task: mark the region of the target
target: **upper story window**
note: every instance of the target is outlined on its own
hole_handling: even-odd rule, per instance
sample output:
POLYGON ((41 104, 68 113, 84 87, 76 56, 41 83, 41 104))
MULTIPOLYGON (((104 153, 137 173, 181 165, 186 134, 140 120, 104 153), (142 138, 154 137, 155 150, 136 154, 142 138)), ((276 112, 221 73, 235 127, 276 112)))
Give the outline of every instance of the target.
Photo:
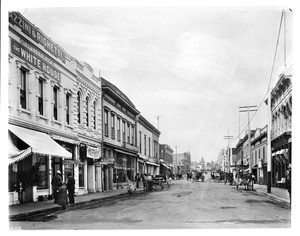
POLYGON ((80 92, 78 92, 77 95, 77 101, 78 115, 77 113, 78 117, 78 122, 80 125, 81 121, 81 99, 80 92))
POLYGON ((121 139, 120 135, 121 137, 121 120, 118 116, 117 121, 117 140, 120 141, 121 139))
POLYGON ((135 134, 134 130, 134 126, 132 124, 132 131, 131 135, 132 139, 131 142, 134 146, 134 132, 135 134))
POLYGON ((126 130, 126 123, 124 120, 122 123, 122 140, 125 144, 126 140, 125 138, 126 130))
POLYGON ((149 149, 149 153, 148 153, 150 157, 151 155, 151 138, 149 136, 148 141, 149 149))
POLYGON ((115 139, 115 115, 113 114, 111 114, 111 138, 114 139, 115 139))
POLYGON ((142 153, 142 140, 141 142, 142 137, 142 133, 143 132, 139 131, 139 152, 142 153))
POLYGON ((40 115, 44 115, 44 80, 40 78, 38 80, 38 111, 40 115))
POLYGON ((86 122, 87 128, 89 125, 89 99, 90 98, 86 97, 86 122))
POLYGON ((130 125, 128 122, 127 127, 127 143, 130 144, 130 125))
POLYGON ((21 108, 26 109, 27 109, 26 98, 26 89, 27 75, 27 71, 24 69, 20 69, 20 102, 21 108))
POLYGON ((144 153, 146 156, 146 150, 147 142, 146 135, 144 135, 144 153))
POLYGON ((96 104, 97 106, 96 99, 93 104, 94 110, 94 116, 93 114, 94 118, 94 127, 95 131, 96 129, 97 125, 96 127, 97 123, 96 120, 97 122, 97 108, 96 104))
POLYGON ((109 137, 108 136, 108 111, 105 110, 104 113, 104 132, 105 136, 109 137))
POLYGON ((55 85, 53 88, 53 116, 55 120, 58 120, 58 89, 55 85))
POLYGON ((70 122, 70 98, 71 96, 68 92, 66 95, 66 122, 69 126, 70 122))

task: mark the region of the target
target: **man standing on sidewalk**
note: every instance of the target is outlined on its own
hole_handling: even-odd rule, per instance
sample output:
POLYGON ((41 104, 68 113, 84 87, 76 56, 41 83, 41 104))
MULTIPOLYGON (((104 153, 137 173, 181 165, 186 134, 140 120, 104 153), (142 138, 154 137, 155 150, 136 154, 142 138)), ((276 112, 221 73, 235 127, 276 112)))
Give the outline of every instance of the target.
POLYGON ((52 186, 53 195, 54 203, 57 204, 58 202, 58 184, 62 182, 61 173, 59 169, 56 173, 57 174, 53 177, 51 182, 52 186))
POLYGON ((71 173, 68 173, 68 181, 67 186, 69 201, 70 204, 74 204, 75 202, 74 198, 75 184, 75 179, 73 178, 71 173))

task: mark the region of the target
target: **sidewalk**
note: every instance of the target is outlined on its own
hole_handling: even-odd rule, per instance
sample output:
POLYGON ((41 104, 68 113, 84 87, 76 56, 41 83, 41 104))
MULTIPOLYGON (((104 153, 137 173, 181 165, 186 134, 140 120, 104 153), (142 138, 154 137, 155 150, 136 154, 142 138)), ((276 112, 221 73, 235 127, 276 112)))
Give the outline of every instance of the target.
POLYGON ((268 198, 269 199, 285 205, 290 207, 290 200, 288 191, 285 188, 271 187, 271 193, 268 193, 267 191, 267 187, 266 185, 262 185, 254 184, 254 191, 258 194, 262 195, 268 198))
MULTIPOLYGON (((53 203, 53 200, 45 200, 47 201, 34 202, 18 204, 19 205, 13 205, 9 206, 9 217, 10 219, 14 219, 32 215, 41 213, 45 213, 49 211, 62 210, 61 206, 58 205, 53 203)), ((116 189, 118 190, 113 190, 104 192, 90 193, 85 195, 75 196, 75 206, 85 204, 89 202, 112 197, 117 196, 129 194, 126 189, 116 189)), ((143 191, 143 188, 137 188, 135 193, 143 191)), ((68 205, 67 208, 69 207, 73 207, 72 205, 68 205)))

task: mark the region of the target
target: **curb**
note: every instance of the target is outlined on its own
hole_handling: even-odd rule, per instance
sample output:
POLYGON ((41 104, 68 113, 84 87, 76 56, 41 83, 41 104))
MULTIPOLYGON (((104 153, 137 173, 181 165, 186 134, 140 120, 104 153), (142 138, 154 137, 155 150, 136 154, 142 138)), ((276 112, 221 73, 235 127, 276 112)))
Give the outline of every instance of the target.
POLYGON ((263 196, 267 198, 272 201, 284 206, 290 209, 291 208, 290 201, 286 199, 270 194, 264 192, 260 190, 256 190, 254 189, 253 193, 259 195, 263 196))
MULTIPOLYGON (((20 213, 12 215, 9 216, 9 220, 12 221, 16 221, 25 219, 36 215, 54 212, 55 211, 63 211, 61 207, 62 206, 53 206, 53 207, 37 210, 29 211, 24 213, 20 213)), ((132 195, 131 195, 127 192, 121 193, 117 195, 111 196, 106 196, 99 198, 92 199, 80 202, 76 202, 75 204, 71 205, 67 205, 66 208, 67 209, 75 208, 80 206, 87 205, 111 198, 116 198, 118 197, 127 195, 132 196, 143 193, 145 192, 142 190, 138 191, 137 191, 132 195)))

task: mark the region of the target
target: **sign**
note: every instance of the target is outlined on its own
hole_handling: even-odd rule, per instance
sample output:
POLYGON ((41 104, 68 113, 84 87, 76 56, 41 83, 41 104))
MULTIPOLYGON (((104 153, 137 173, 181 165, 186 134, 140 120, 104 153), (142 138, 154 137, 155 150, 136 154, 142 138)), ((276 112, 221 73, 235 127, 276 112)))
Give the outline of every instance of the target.
POLYGON ((60 82, 61 80, 61 72, 57 69, 56 69, 54 65, 54 61, 50 58, 44 53, 36 47, 34 46, 26 40, 24 39, 20 39, 21 44, 13 39, 11 39, 11 52, 15 55, 27 62, 31 65, 40 70, 46 74, 60 82))
POLYGON ((100 157, 99 152, 99 148, 91 147, 92 146, 87 146, 87 157, 95 159, 99 159, 100 157))
POLYGON ((9 12, 9 22, 21 29, 21 31, 31 38, 32 39, 37 43, 40 44, 49 52, 54 56, 59 59, 64 63, 65 63, 65 53, 63 49, 42 33, 42 31, 37 28, 32 24, 24 17, 19 13, 17 12, 9 12))

